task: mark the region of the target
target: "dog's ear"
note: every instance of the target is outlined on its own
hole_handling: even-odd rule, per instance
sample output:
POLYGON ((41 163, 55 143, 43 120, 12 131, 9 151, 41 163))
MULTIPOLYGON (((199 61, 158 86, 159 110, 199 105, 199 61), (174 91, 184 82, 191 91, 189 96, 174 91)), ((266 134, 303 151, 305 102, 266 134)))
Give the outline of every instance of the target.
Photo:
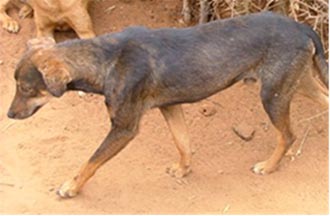
POLYGON ((51 37, 40 37, 42 38, 38 38, 30 39, 27 43, 28 51, 34 50, 42 48, 49 48, 53 47, 56 43, 54 39, 51 37))
POLYGON ((72 81, 71 75, 70 75, 68 67, 65 62, 50 49, 41 49, 34 54, 31 59, 33 63, 41 74, 48 90, 53 96, 59 97, 63 95, 67 88, 67 84, 72 81))

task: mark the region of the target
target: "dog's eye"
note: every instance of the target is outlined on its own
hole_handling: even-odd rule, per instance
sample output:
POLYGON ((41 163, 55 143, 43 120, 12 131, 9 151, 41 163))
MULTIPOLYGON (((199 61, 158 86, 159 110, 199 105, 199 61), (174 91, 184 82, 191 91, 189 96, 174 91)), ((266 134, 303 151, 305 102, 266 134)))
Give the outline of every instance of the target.
POLYGON ((33 93, 34 89, 32 87, 28 86, 20 85, 20 89, 23 94, 27 94, 28 95, 33 93))
POLYGON ((32 88, 28 86, 20 86, 22 91, 27 92, 32 91, 32 88))

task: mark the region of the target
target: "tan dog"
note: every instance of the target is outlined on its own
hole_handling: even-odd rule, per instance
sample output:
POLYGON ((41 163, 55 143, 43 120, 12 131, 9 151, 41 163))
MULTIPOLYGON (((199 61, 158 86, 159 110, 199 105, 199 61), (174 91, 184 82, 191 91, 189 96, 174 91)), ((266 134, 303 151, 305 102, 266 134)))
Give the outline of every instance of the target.
POLYGON ((91 38, 95 36, 92 25, 91 19, 88 13, 88 9, 89 3, 93 0, 27 0, 28 4, 32 7, 34 11, 35 21, 37 32, 37 37, 45 37, 43 36, 53 37, 53 33, 55 29, 65 29, 70 26, 77 34, 81 38, 91 38))
MULTIPOLYGON (((23 3, 26 3, 22 8, 20 12, 20 17, 25 17, 31 13, 33 8, 34 14, 37 33, 37 37, 53 37, 54 30, 56 29, 60 30, 67 29, 70 27, 75 31, 80 38, 91 38, 95 36, 92 25, 91 19, 88 13, 88 9, 89 3, 93 0, 28 0, 23 3)), ((19 28, 17 23, 7 15, 5 11, 9 2, 16 2, 19 0, 0 0, 0 19, 3 23, 4 28, 11 32, 17 32, 19 28)), ((22 2, 17 2, 21 4, 22 2)))

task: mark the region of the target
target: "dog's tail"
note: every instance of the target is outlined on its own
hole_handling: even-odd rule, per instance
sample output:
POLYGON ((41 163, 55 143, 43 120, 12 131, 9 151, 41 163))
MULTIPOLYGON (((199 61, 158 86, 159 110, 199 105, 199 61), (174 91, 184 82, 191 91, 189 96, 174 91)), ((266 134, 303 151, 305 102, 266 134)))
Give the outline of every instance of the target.
POLYGON ((314 59, 314 63, 320 76, 321 80, 324 84, 329 90, 328 82, 328 78, 329 74, 328 69, 328 63, 326 62, 326 58, 324 52, 324 51, 320 38, 316 32, 309 26, 304 24, 300 24, 300 25, 302 28, 301 30, 310 38, 311 38, 314 44, 315 50, 314 59))

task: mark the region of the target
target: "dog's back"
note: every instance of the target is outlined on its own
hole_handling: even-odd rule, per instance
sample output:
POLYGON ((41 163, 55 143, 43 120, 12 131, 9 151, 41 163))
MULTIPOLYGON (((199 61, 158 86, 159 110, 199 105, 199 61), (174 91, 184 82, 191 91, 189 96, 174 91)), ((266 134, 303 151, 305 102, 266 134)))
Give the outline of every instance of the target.
MULTIPOLYGON (((265 82, 272 82, 276 77, 281 78, 283 73, 291 72, 276 69, 282 65, 290 65, 293 58, 299 53, 311 50, 312 38, 305 32, 313 32, 310 28, 296 22, 291 19, 268 12, 212 22, 199 26, 181 29, 168 28, 153 30, 137 27, 127 29, 121 33, 106 35, 105 38, 116 38, 121 48, 127 50, 130 55, 134 54, 138 60, 134 61, 125 61, 125 64, 135 64, 130 67, 144 68, 144 72, 139 72, 151 77, 152 85, 162 94, 155 106, 168 103, 191 102, 199 100, 223 89, 246 77, 253 76, 258 77, 265 82), (168 95, 175 95, 175 99, 168 102, 164 99, 168 95)), ((324 53, 322 47, 316 47, 320 53, 324 53)), ((327 81, 327 72, 323 76, 327 81)), ((322 65, 327 68, 327 63, 322 65)), ((121 57, 125 57, 125 51, 121 57)))

